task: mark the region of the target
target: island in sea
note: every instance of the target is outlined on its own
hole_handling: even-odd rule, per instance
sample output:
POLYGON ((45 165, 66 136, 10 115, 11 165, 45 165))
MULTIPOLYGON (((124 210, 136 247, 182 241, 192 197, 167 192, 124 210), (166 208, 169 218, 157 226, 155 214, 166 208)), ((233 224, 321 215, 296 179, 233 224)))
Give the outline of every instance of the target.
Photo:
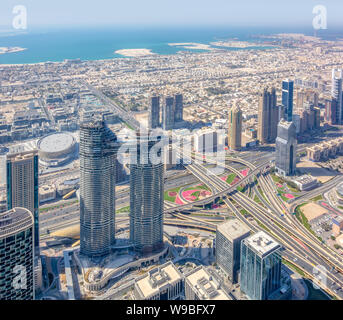
POLYGON ((12 53, 19 52, 26 50, 26 48, 16 47, 0 47, 0 54, 12 53))
POLYGON ((152 55, 156 54, 152 52, 151 49, 122 49, 114 52, 114 53, 122 55, 128 57, 139 57, 151 55, 152 55))
POLYGON ((195 43, 189 42, 191 43, 168 43, 169 46, 172 46, 181 47, 185 49, 198 50, 216 50, 210 46, 211 45, 199 43, 195 43))

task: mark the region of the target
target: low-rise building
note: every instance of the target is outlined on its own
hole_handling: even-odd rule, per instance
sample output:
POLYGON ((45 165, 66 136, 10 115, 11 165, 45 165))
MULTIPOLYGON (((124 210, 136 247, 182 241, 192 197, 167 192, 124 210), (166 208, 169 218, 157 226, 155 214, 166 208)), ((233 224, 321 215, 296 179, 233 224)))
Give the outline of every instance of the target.
POLYGON ((308 160, 317 162, 318 161, 325 161, 329 159, 329 157, 334 157, 338 154, 342 154, 343 152, 343 137, 340 137, 335 139, 323 142, 317 145, 312 146, 307 148, 306 150, 307 152, 307 156, 308 160))
POLYGON ((134 290, 134 294, 137 300, 175 300, 180 299, 183 295, 183 278, 181 274, 172 262, 168 262, 163 265, 150 271, 146 274, 136 280, 134 290))
POLYGON ((303 175, 293 180, 294 184, 295 183, 299 190, 303 191, 307 191, 313 189, 317 187, 318 183, 317 179, 314 178, 308 175, 303 175))
POLYGON ((222 285, 222 281, 218 278, 211 274, 206 270, 204 266, 199 266, 193 270, 189 273, 185 275, 185 296, 186 300, 232 300, 222 285))
POLYGON ((40 203, 43 203, 48 201, 55 200, 56 198, 56 190, 55 186, 43 185, 45 186, 40 187, 39 190, 39 199, 40 203))
POLYGON ((343 229, 343 217, 341 216, 334 216, 336 217, 332 218, 332 231, 334 235, 334 236, 338 236, 343 229))

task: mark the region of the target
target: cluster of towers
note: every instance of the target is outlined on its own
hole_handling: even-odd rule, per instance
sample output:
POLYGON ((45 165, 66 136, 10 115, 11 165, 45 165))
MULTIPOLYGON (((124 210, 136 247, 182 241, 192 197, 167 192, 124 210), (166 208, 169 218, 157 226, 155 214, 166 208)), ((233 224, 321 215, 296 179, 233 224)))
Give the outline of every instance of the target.
POLYGON ((39 262, 39 223, 38 162, 38 155, 37 151, 28 151, 8 155, 6 164, 7 176, 7 207, 8 211, 0 213, 0 300, 32 300, 35 296, 35 269, 39 262))
MULTIPOLYGON (((115 164, 119 146, 115 134, 107 128, 103 121, 97 120, 81 124, 80 130, 80 253, 90 257, 103 256, 110 253, 111 247, 115 242, 115 164)), ((163 245, 163 213, 164 167, 162 162, 154 164, 149 156, 151 148, 161 140, 160 136, 153 139, 149 134, 143 135, 137 133, 132 141, 135 151, 130 153, 130 239, 138 253, 146 254, 161 249, 163 245)))
POLYGON ((276 88, 266 89, 259 95, 258 122, 258 139, 261 144, 266 144, 275 142, 276 148, 276 156, 275 161, 276 171, 278 174, 286 176, 295 174, 296 166, 296 158, 297 136, 296 128, 293 117, 293 98, 294 82, 290 80, 286 79, 282 82, 282 103, 279 107, 277 104, 276 88))
POLYGON ((149 113, 149 128, 153 129, 161 127, 165 130, 171 130, 175 128, 175 124, 179 123, 183 121, 183 98, 182 94, 178 94, 173 97, 171 96, 166 97, 162 109, 162 117, 160 117, 161 112, 160 103, 160 96, 152 96, 149 113))

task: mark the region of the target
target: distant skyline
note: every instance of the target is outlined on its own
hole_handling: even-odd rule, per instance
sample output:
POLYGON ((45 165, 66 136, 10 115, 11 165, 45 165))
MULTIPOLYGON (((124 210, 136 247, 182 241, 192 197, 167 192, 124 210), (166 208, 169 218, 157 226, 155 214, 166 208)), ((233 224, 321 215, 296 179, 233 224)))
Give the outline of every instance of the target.
POLYGON ((96 26, 163 26, 168 27, 217 26, 278 27, 293 28, 300 27, 311 28, 314 15, 311 10, 317 5, 324 5, 327 9, 327 17, 328 29, 343 26, 342 11, 343 5, 341 0, 324 0, 320 1, 310 0, 289 0, 285 1, 267 0, 242 0, 238 1, 226 0, 141 0, 121 1, 99 0, 95 1, 83 0, 61 0, 57 1, 39 0, 0 0, 0 25, 2 30, 11 28, 14 15, 12 11, 15 5, 24 5, 27 9, 27 20, 28 28, 47 27, 73 27, 96 26))

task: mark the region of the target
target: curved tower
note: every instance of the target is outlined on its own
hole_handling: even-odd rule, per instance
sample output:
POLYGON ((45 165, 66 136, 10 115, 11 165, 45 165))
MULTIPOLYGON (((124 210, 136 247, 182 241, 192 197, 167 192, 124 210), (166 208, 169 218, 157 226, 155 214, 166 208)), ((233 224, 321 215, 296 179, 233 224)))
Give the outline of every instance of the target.
POLYGON ((34 300, 34 219, 32 214, 28 209, 16 207, 8 211, 0 214, 0 300, 34 300))
POLYGON ((109 253, 111 244, 115 242, 115 180, 116 172, 115 168, 116 158, 116 135, 107 127, 103 121, 97 120, 81 124, 80 131, 80 252, 88 256, 102 256, 109 253))
POLYGON ((136 250, 144 254, 159 250, 163 248, 163 215, 164 193, 164 167, 163 160, 154 162, 153 155, 160 158, 163 150, 154 145, 160 142, 162 138, 161 136, 150 137, 137 134, 137 153, 131 154, 130 171, 130 239, 135 246, 136 250))

